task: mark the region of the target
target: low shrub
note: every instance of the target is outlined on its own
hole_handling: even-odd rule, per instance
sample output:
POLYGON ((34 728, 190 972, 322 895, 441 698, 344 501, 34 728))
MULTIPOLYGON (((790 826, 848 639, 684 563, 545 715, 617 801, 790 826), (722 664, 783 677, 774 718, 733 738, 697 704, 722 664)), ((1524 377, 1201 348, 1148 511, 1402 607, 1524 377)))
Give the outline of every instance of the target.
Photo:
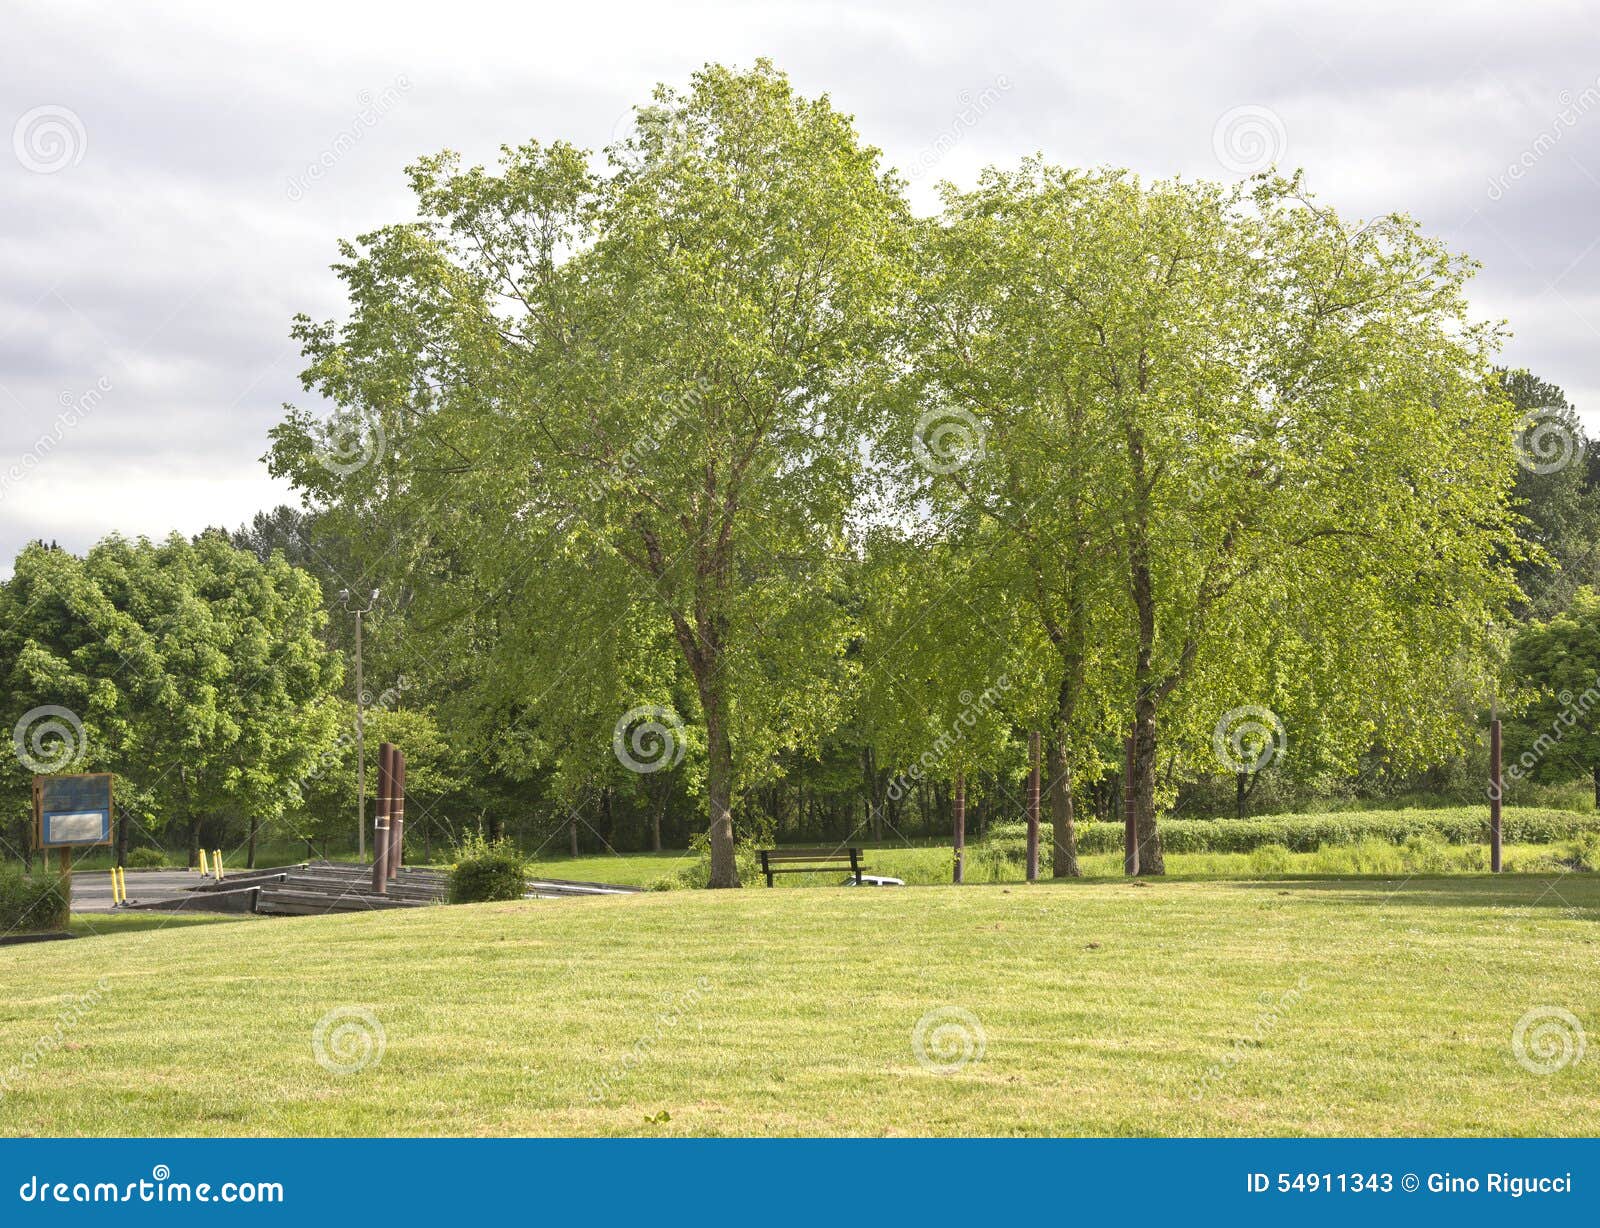
POLYGON ((1250 866, 1252 874, 1267 875, 1288 873, 1293 865, 1294 854, 1283 845, 1274 843, 1260 846, 1250 853, 1250 866))
POLYGON ((467 903, 521 899, 525 893, 527 872, 525 858, 508 840, 490 842, 475 834, 470 836, 459 846, 449 882, 449 899, 451 903, 467 903))
POLYGON ((62 930, 68 926, 70 911, 69 889, 63 877, 51 870, 26 874, 14 867, 0 867, 0 933, 23 933, 62 930))
MULTIPOLYGON (((1242 819, 1162 819, 1159 823, 1163 849, 1170 853, 1248 853, 1268 845, 1280 845, 1292 852, 1314 852, 1326 846, 1354 846, 1370 839, 1401 847, 1414 838, 1452 845, 1480 844, 1488 841, 1487 805, 1467 808, 1334 813, 1314 815, 1287 815, 1242 819)), ((1501 828, 1505 844, 1548 844, 1600 833, 1600 816, 1539 808, 1506 808, 1501 828)), ((1079 852, 1098 853, 1119 851, 1124 833, 1119 823, 1091 822, 1077 825, 1079 852)), ((1009 838, 1012 830, 1022 831, 1022 824, 1004 824, 993 829, 1009 838)))
POLYGON ((138 847, 128 851, 126 858, 126 866, 130 868, 158 868, 167 865, 167 856, 162 850, 146 847, 138 847))
MULTIPOLYGON (((658 891, 710 888, 711 860, 708 833, 701 833, 692 838, 688 853, 694 859, 675 871, 651 882, 648 889, 658 891)), ((752 841, 740 840, 735 844, 735 861, 741 884, 745 886, 764 886, 765 880, 760 868, 758 849, 774 847, 771 843, 758 844, 752 841)))

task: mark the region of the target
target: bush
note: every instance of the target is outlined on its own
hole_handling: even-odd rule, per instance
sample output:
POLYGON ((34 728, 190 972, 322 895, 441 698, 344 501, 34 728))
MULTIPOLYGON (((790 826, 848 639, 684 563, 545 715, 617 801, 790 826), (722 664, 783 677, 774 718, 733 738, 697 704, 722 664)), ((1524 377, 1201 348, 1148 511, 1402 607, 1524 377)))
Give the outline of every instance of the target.
POLYGON ((1274 843, 1260 846, 1250 853, 1250 869, 1253 874, 1264 875, 1285 874, 1292 868, 1293 856, 1289 849, 1280 844, 1274 843))
POLYGON ((28 875, 15 868, 0 868, 0 933, 46 932, 66 929, 69 921, 70 902, 67 884, 61 875, 47 870, 28 875))
MULTIPOLYGON (((703 832, 692 838, 688 852, 695 857, 691 863, 650 883, 649 890, 709 889, 711 862, 708 833, 703 832)), ((775 847, 771 842, 759 844, 749 840, 738 840, 735 846, 736 866, 742 886, 764 886, 765 880, 760 868, 758 849, 775 847)))
POLYGON ((491 842, 472 834, 459 847, 449 883, 449 900, 452 904, 521 899, 526 891, 526 862, 518 850, 507 840, 491 842))
POLYGON ((148 847, 140 847, 129 850, 126 857, 126 865, 130 868, 158 868, 167 865, 167 856, 162 850, 148 847))
MULTIPOLYGON (((1326 846, 1354 846, 1370 840, 1400 847, 1415 839, 1453 845, 1481 844, 1488 841, 1488 814, 1486 805, 1466 808, 1268 816, 1246 819, 1162 819, 1159 823, 1163 849, 1169 853, 1249 853, 1269 845, 1280 845, 1291 852, 1314 852, 1326 846)), ((1506 808, 1502 826, 1504 843, 1551 844, 1600 832, 1600 816, 1536 808, 1506 808)), ((1119 823, 1090 823, 1077 825, 1077 842, 1081 853, 1117 852, 1122 849, 1123 829, 1119 823)), ((995 826, 996 835, 1010 842, 1023 827, 1019 823, 995 826)))

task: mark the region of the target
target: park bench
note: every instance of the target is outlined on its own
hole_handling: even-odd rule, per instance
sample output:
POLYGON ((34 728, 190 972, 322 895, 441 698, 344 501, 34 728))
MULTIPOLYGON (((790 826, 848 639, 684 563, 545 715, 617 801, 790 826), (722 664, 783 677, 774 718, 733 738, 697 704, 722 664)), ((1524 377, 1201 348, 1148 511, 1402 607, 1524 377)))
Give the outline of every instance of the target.
POLYGON ((774 886, 774 876, 778 874, 815 872, 842 869, 846 863, 858 886, 867 867, 861 864, 862 850, 858 848, 838 849, 814 848, 807 849, 785 848, 783 849, 759 850, 758 854, 768 887, 774 886))

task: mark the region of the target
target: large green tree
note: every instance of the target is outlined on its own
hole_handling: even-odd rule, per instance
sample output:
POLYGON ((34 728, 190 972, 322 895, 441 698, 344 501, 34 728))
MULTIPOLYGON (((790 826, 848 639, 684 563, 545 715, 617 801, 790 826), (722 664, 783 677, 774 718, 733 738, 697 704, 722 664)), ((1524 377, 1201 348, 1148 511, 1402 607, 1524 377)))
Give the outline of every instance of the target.
POLYGON ((1588 775, 1593 782, 1596 805, 1600 807, 1600 594, 1586 586, 1576 591, 1566 609, 1547 619, 1526 624, 1513 637, 1509 659, 1509 673, 1518 690, 1522 709, 1506 726, 1506 780, 1513 789, 1519 780, 1566 781, 1577 775, 1588 775))
POLYGON ((1497 372, 1500 385, 1510 398, 1517 415, 1515 495, 1519 511, 1527 518, 1524 535, 1537 549, 1517 561, 1517 577, 1532 617, 1547 618, 1562 608, 1578 588, 1600 580, 1600 496, 1590 444, 1576 412, 1562 389, 1524 369, 1497 372))
POLYGON ((1482 679, 1488 647, 1484 629, 1515 593, 1504 559, 1514 556, 1512 409, 1486 380, 1497 331, 1472 319, 1462 289, 1472 267, 1399 216, 1353 227, 1307 197, 1298 183, 1266 178, 1236 187, 1186 182, 1143 183, 1122 172, 1081 173, 1030 161, 1017 172, 987 171, 977 191, 954 198, 936 246, 938 274, 927 306, 929 371, 946 407, 967 415, 981 464, 950 466, 945 501, 985 521, 980 549, 1007 551, 1017 600, 1030 600, 1059 658, 1058 739, 1073 687, 1123 685, 1122 717, 1131 723, 1141 873, 1164 872, 1156 815, 1161 751, 1209 744, 1242 701, 1317 711, 1319 753, 1347 759, 1378 740, 1395 756, 1436 752, 1463 736, 1455 709, 1427 693, 1456 678, 1482 679), (1266 645, 1302 672, 1267 666, 1266 645), (1099 582, 1115 574, 1115 596, 1099 582))
POLYGON ((737 886, 731 807, 736 789, 767 771, 778 748, 813 741, 837 719, 837 669, 849 626, 830 593, 845 556, 845 522, 864 481, 860 438, 876 429, 891 310, 900 287, 906 213, 897 183, 829 100, 799 98, 782 75, 764 62, 748 73, 708 66, 682 91, 661 88, 601 174, 567 144, 506 149, 498 174, 433 156, 411 170, 422 220, 365 235, 339 266, 352 308, 344 324, 301 322, 308 384, 341 407, 335 429, 386 442, 375 464, 329 463, 329 434, 302 411, 277 428, 272 461, 315 500, 419 526, 397 555, 423 554, 455 609, 439 608, 435 626, 469 621, 484 644, 514 649, 507 673, 523 686, 522 719, 551 739, 594 708, 591 680, 609 681, 617 719, 633 706, 629 669, 661 684, 671 671, 611 647, 626 630, 640 646, 668 645, 690 678, 704 740, 713 886, 737 886), (555 660, 561 668, 534 677, 524 663, 555 660))
POLYGON ((183 832, 193 853, 204 821, 241 817, 250 829, 280 819, 299 801, 300 783, 338 733, 332 695, 340 679, 339 663, 320 642, 324 615, 316 582, 276 556, 265 562, 233 545, 218 531, 191 541, 175 534, 161 542, 108 537, 81 558, 37 545, 24 549, 3 592, 7 616, 0 637, 0 675, 6 680, 7 724, 25 735, 31 713, 63 709, 41 751, 22 764, 8 756, 5 779, 15 794, 32 771, 111 771, 119 776, 128 810, 152 831, 183 832))

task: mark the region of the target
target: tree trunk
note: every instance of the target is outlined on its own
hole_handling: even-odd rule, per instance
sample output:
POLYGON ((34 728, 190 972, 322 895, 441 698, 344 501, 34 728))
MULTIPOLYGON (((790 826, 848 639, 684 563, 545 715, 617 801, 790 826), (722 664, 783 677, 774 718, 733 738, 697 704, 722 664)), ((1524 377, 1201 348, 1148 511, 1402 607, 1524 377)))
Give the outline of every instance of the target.
POLYGON ((200 835, 201 823, 199 818, 192 818, 188 825, 188 864, 190 868, 198 867, 199 861, 200 835))
POLYGON ((1245 811, 1247 794, 1246 789, 1246 779, 1247 773, 1240 769, 1236 772, 1235 789, 1235 819, 1242 819, 1246 817, 1245 811))
POLYGON ((1029 766, 1026 803, 1027 812, 1026 861, 1026 880, 1033 883, 1038 879, 1039 862, 1041 767, 1041 755, 1040 736, 1036 730, 1029 733, 1028 746, 1029 766))
POLYGON ((1136 703, 1136 718, 1134 726, 1134 786, 1133 798, 1136 838, 1139 856, 1138 874, 1142 876, 1164 875, 1165 869, 1159 833, 1156 826, 1155 799, 1158 741, 1156 719, 1156 705, 1153 699, 1143 696, 1136 703))
POLYGON ((1048 785, 1053 833, 1052 867, 1053 877, 1082 877, 1076 848, 1071 769, 1063 734, 1057 733, 1051 740, 1049 750, 1049 780, 1048 785))
POLYGON ((579 855, 578 830, 578 825, 575 817, 568 821, 569 833, 570 856, 576 859, 579 855))
POLYGON ((954 783, 951 807, 954 855, 953 882, 960 885, 964 880, 965 810, 965 786, 964 775, 958 771, 954 783))
POLYGON ((708 754, 706 783, 709 818, 709 840, 711 856, 710 888, 735 888, 741 886, 736 862, 731 809, 732 763, 731 746, 720 694, 712 687, 711 702, 704 704, 707 727, 708 754))
POLYGON ((882 842, 883 825, 884 786, 876 767, 875 749, 871 746, 864 746, 861 755, 865 798, 868 809, 868 824, 873 842, 882 842))
POLYGON ((129 832, 128 831, 128 816, 126 811, 119 809, 117 819, 115 855, 115 865, 126 868, 127 862, 129 832))
POLYGON ((258 821, 253 815, 249 820, 246 869, 254 869, 256 865, 256 849, 258 830, 258 821))
POLYGON ((1600 808, 1600 764, 1596 764, 1591 769, 1596 808, 1600 808))

